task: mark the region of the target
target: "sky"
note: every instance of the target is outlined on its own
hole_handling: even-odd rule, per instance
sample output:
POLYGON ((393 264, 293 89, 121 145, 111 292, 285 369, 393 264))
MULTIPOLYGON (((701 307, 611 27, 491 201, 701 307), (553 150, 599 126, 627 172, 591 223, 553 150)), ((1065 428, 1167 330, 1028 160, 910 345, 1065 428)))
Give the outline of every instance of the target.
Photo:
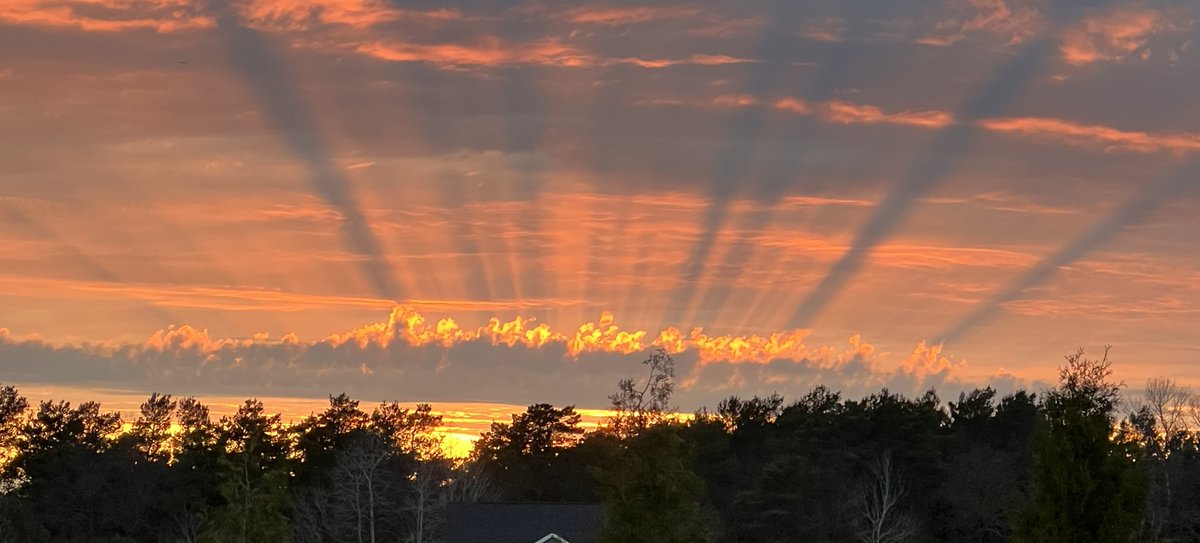
POLYGON ((640 361, 660 347, 677 359, 676 403, 686 412, 733 394, 799 396, 819 383, 858 396, 884 387, 910 395, 935 387, 946 398, 987 383, 1003 390, 1049 385, 1064 354, 1111 345, 1116 375, 1134 389, 1157 375, 1200 385, 1200 186, 1200 27, 1197 1, 997 0, 582 2, 524 0, 6 0, 0 3, 0 379, 48 397, 125 399, 150 390, 222 398, 257 396, 319 403, 328 393, 471 408, 480 421, 499 407, 545 402, 603 409, 620 378, 644 375, 640 361))

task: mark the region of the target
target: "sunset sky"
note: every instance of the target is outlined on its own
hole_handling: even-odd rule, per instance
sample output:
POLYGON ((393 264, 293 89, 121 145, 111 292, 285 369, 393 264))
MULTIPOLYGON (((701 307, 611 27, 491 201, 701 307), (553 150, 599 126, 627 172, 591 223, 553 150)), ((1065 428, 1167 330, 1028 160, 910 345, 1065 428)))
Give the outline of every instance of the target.
POLYGON ((79 399, 156 391, 221 398, 256 396, 309 400, 344 391, 364 400, 499 406, 547 402, 601 409, 620 378, 639 375, 650 348, 665 347, 678 360, 677 404, 686 412, 734 393, 798 396, 820 382, 855 396, 887 386, 910 395, 935 386, 945 398, 978 385, 1041 387, 1052 381, 1064 353, 1111 344, 1117 375, 1135 389, 1156 375, 1200 385, 1200 102, 1200 5, 1193 1, 991 0, 588 2, 521 0, 4 0, 0 2, 0 381, 29 389, 31 396, 79 399))

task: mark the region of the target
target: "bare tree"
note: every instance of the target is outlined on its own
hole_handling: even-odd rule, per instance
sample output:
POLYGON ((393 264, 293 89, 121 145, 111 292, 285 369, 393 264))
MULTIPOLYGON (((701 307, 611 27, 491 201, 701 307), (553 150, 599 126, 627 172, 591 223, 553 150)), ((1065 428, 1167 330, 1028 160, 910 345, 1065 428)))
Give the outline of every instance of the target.
POLYGON ((900 510, 899 504, 908 492, 893 468, 890 452, 885 452, 868 464, 867 479, 860 490, 857 501, 862 525, 858 535, 863 543, 901 543, 912 538, 916 532, 916 525, 912 518, 900 510))
POLYGON ((1200 394, 1194 394, 1189 398, 1186 411, 1190 417, 1190 425, 1196 432, 1200 432, 1200 394))
POLYGON ((207 521, 207 516, 204 511, 189 503, 184 503, 173 517, 178 531, 175 541, 178 543, 198 543, 200 540, 200 535, 204 528, 207 521))
POLYGON ((654 425, 669 420, 675 408, 669 404, 674 390, 675 367, 673 358, 664 348, 658 348, 642 363, 649 367, 649 374, 644 384, 639 385, 639 381, 632 378, 619 380, 618 392, 609 396, 614 414, 607 422, 608 430, 623 438, 634 436, 654 425))
POLYGON ((1190 389, 1179 385, 1171 379, 1163 378, 1148 379, 1142 400, 1135 407, 1143 407, 1153 416, 1155 427, 1152 444, 1155 454, 1168 455, 1176 442, 1188 433, 1188 425, 1186 419, 1193 396, 1190 389))
POLYGON ((463 460, 453 467, 449 483, 447 487, 447 501, 454 503, 474 503, 498 498, 498 492, 480 461, 476 460, 463 460))
POLYGON ((1147 381, 1145 392, 1135 413, 1131 413, 1130 420, 1136 420, 1137 414, 1149 415, 1143 437, 1150 462, 1151 483, 1147 497, 1147 507, 1144 521, 1150 541, 1158 540, 1172 510, 1173 494, 1169 457, 1189 435, 1187 420, 1188 411, 1195 398, 1190 389, 1182 386, 1167 378, 1154 378, 1147 381))
POLYGON ((348 531, 342 529, 341 520, 335 509, 336 504, 332 498, 332 493, 325 488, 313 488, 305 490, 295 497, 292 503, 294 513, 293 528, 293 540, 297 543, 323 543, 327 541, 336 541, 340 532, 348 531))
POLYGON ((442 511, 447 501, 445 463, 439 459, 418 461, 409 477, 410 487, 403 509, 412 516, 413 528, 407 541, 413 543, 425 543, 431 540, 431 535, 436 533, 441 527, 442 511))
POLYGON ((339 499, 350 511, 355 535, 359 543, 376 543, 381 536, 379 532, 379 518, 388 507, 388 489, 390 482, 383 467, 385 462, 392 453, 386 441, 374 435, 368 434, 356 440, 339 456, 335 466, 335 475, 333 479, 333 488, 339 499))

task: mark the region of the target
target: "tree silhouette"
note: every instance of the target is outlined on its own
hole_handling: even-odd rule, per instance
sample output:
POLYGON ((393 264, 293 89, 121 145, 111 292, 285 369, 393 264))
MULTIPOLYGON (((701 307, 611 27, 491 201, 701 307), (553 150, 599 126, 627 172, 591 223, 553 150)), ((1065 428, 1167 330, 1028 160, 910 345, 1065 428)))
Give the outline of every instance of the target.
POLYGON ((232 417, 223 418, 219 428, 218 440, 223 446, 225 453, 220 459, 218 490, 225 503, 212 511, 208 527, 202 535, 202 541, 224 541, 242 543, 266 543, 288 540, 287 516, 286 518, 288 474, 286 467, 288 447, 279 415, 266 415, 262 403, 256 400, 247 400, 232 417))
POLYGON ((645 430, 629 442, 627 451, 604 471, 602 488, 607 512, 600 539, 602 543, 649 541, 665 543, 699 543, 716 540, 717 529, 714 517, 703 505, 704 483, 686 464, 691 454, 685 440, 670 425, 658 425, 645 430))
POLYGON ((648 369, 648 375, 644 383, 634 378, 621 379, 618 383, 618 391, 609 396, 613 413, 607 422, 607 430, 622 438, 628 438, 636 435, 652 426, 671 418, 675 409, 670 403, 674 388, 673 380, 675 375, 674 360, 664 348, 656 348, 643 363, 648 369))
POLYGON ((1145 473, 1133 461, 1132 451, 1111 438, 1122 384, 1111 381, 1112 370, 1106 347, 1103 359, 1095 360, 1086 358, 1082 349, 1067 358, 1059 373, 1059 385, 1045 394, 1044 404, 1045 420, 1037 437, 1033 496, 1018 524, 1016 540, 1046 542, 1129 541, 1138 530, 1145 502, 1145 473))

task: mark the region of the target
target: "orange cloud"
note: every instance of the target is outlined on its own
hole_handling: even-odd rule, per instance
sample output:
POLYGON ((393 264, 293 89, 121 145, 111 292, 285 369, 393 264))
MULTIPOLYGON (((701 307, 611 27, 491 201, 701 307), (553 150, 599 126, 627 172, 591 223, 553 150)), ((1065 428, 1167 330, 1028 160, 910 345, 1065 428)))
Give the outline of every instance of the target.
POLYGON ((572 23, 607 25, 613 26, 644 23, 665 20, 691 18, 696 17, 704 13, 700 8, 691 6, 675 6, 663 7, 641 6, 582 6, 568 10, 562 17, 572 23))
MULTIPOLYGON (((1053 139, 1070 145, 1099 147, 1106 151, 1120 151, 1144 153, 1188 153, 1200 151, 1200 134, 1185 133, 1169 134, 1156 134, 1138 131, 1128 131, 1106 126, 1085 124, 1057 118, 1013 117, 977 120, 978 126, 988 131, 1037 138, 1053 139)), ((958 122, 952 112, 941 110, 908 110, 890 112, 874 105, 835 100, 824 102, 808 102, 790 97, 766 101, 747 95, 721 95, 706 102, 669 99, 660 99, 638 102, 643 105, 649 105, 711 108, 754 107, 766 106, 795 115, 815 116, 826 122, 850 125, 869 125, 886 124, 927 129, 939 129, 958 122)))
POLYGON ((425 10, 407 10, 399 8, 385 0, 255 0, 243 6, 242 15, 254 25, 297 30, 307 29, 315 24, 338 25, 361 29, 388 22, 405 21, 432 23, 460 20, 464 17, 459 10, 448 8, 425 10))
POLYGON ((845 21, 837 17, 831 17, 823 20, 809 22, 803 25, 798 32, 799 36, 810 40, 826 42, 839 42, 843 40, 846 30, 846 26, 845 21))
POLYGON ((924 341, 916 346, 912 352, 901 364, 900 368, 907 373, 920 379, 924 379, 931 375, 961 371, 966 368, 967 363, 961 360, 956 362, 941 355, 943 349, 942 345, 926 345, 924 341))
POLYGON ((604 60, 601 64, 607 65, 620 64, 629 64, 645 68, 663 68, 681 65, 690 65, 713 66, 758 62, 753 60, 723 55, 705 55, 697 54, 681 59, 655 59, 647 60, 639 58, 621 58, 604 60))
POLYGON ((171 326, 164 330, 160 330, 151 335, 144 344, 147 349, 159 352, 175 350, 198 350, 204 352, 216 351, 226 347, 250 346, 257 342, 265 342, 268 337, 264 334, 256 334, 254 339, 225 339, 213 340, 210 336, 208 330, 201 330, 188 325, 177 326, 171 326))
POLYGON ((893 113, 886 113, 876 106, 855 104, 839 100, 834 100, 825 104, 824 115, 825 119, 831 122, 846 124, 888 124, 912 126, 934 129, 943 128, 953 122, 953 116, 949 112, 941 111, 904 111, 893 113))
POLYGON ((1080 23, 1062 32, 1060 50, 1066 62, 1073 65, 1082 65, 1104 61, 1121 61, 1131 57, 1147 58, 1151 52, 1149 46, 1151 38, 1156 35, 1187 30, 1193 23, 1177 15, 1144 7, 1120 6, 1105 11, 1089 14, 1080 23))
POLYGON ((485 39, 476 44, 445 43, 441 44, 421 44, 395 41, 366 43, 357 47, 356 52, 383 60, 398 62, 425 62, 444 67, 485 66, 496 66, 518 64, 532 64, 552 66, 577 66, 592 65, 596 62, 589 54, 553 39, 522 43, 507 43, 493 37, 485 39))
POLYGON ((554 39, 546 39, 527 42, 505 42, 493 36, 474 44, 445 43, 441 44, 421 44, 397 41, 384 41, 362 44, 355 49, 359 53, 382 60, 397 62, 424 62, 447 68, 456 68, 480 66, 488 67, 523 64, 562 67, 590 67, 620 65, 630 65, 652 69, 657 69, 683 65, 714 66, 755 62, 754 60, 722 55, 697 54, 682 58, 645 59, 636 57, 605 58, 554 39))
POLYGON ((116 32, 132 30, 150 30, 160 33, 169 33, 185 30, 202 29, 215 27, 215 19, 199 13, 191 0, 155 0, 134 4, 112 0, 7 0, 0 4, 0 21, 20 25, 75 28, 86 31, 101 32, 116 32))
POLYGON ((364 326, 346 333, 332 335, 324 340, 334 346, 353 344, 363 348, 373 345, 385 348, 397 341, 413 346, 438 345, 448 348, 460 343, 484 340, 494 345, 519 346, 535 349, 554 343, 563 344, 569 356, 576 357, 584 353, 615 353, 629 355, 659 346, 673 354, 695 351, 701 363, 720 361, 735 363, 765 363, 778 359, 804 360, 823 353, 820 349, 814 351, 803 343, 810 331, 794 330, 764 335, 736 335, 710 336, 698 327, 686 334, 673 327, 667 328, 652 337, 646 330, 624 330, 615 324, 612 313, 604 312, 598 321, 584 323, 572 332, 557 332, 545 323, 534 324, 534 320, 518 316, 506 322, 494 316, 483 326, 466 330, 449 317, 432 324, 411 307, 400 306, 393 309, 387 321, 364 326))
POLYGON ((962 15, 942 20, 936 26, 936 30, 919 38, 915 42, 926 45, 945 46, 954 44, 975 33, 985 33, 997 35, 1006 40, 1006 45, 1018 45, 1036 34, 1044 24, 1043 18, 1039 10, 1026 0, 955 0, 948 3, 950 9, 959 11, 962 15))
POLYGON ((981 126, 988 130, 996 132, 1012 133, 1030 136, 1052 137, 1072 145, 1099 145, 1110 151, 1122 150, 1146 153, 1163 152, 1186 153, 1200 150, 1200 135, 1190 134, 1177 134, 1159 135, 1136 131, 1126 131, 1104 126, 1080 124, 1053 118, 1039 118, 1022 117, 987 119, 980 121, 981 126))

